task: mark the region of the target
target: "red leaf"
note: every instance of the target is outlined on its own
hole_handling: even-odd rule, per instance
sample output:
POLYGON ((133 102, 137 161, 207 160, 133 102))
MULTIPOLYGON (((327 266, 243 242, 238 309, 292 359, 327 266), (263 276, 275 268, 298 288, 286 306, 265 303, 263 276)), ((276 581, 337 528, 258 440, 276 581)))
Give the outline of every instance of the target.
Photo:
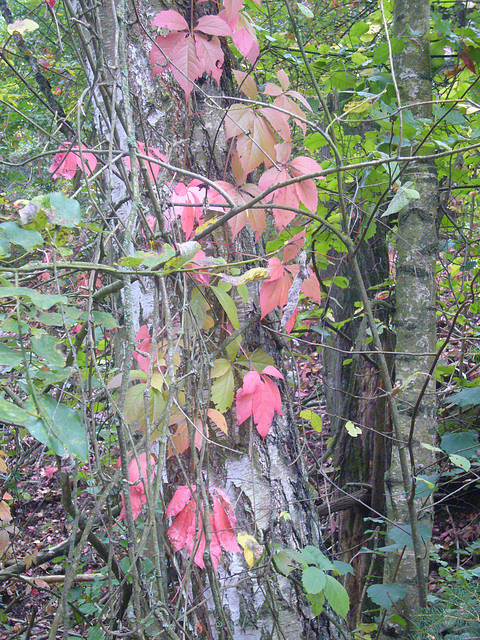
POLYGON ((269 260, 269 266, 271 270, 271 277, 263 282, 260 292, 261 316, 262 318, 277 307, 283 308, 287 302, 288 298, 288 293, 291 286, 292 280, 291 276, 281 263, 279 259, 274 257, 269 260))
MULTIPOLYGON (((53 8, 56 2, 56 0, 45 0, 46 4, 50 7, 53 8)), ((33 591, 32 592, 33 594, 33 591)))
POLYGON ((461 52, 460 52, 459 56, 462 60, 467 68, 472 72, 476 74, 475 64, 474 63, 470 57, 467 51, 463 51, 461 52))
MULTIPOLYGON (((48 170, 52 175, 53 180, 61 176, 67 179, 73 179, 78 168, 83 171, 84 169, 86 176, 90 175, 95 168, 97 163, 97 159, 92 153, 82 152, 84 165, 82 165, 82 158, 74 152, 79 150, 78 147, 72 147, 70 151, 59 151, 56 155, 52 164, 48 170)), ((65 144, 61 146, 66 150, 71 148, 65 144)), ((86 148, 82 143, 82 149, 86 148)))
POLYGON ((189 26, 184 17, 177 12, 173 10, 165 10, 156 15, 150 26, 154 26, 172 31, 180 31, 189 30, 189 26))
MULTIPOLYGON (((251 208, 245 210, 229 220, 233 238, 248 224, 256 232, 255 241, 258 241, 258 239, 265 228, 266 218, 264 210, 251 208)), ((224 190, 232 199, 238 205, 243 205, 260 194, 260 190, 256 185, 248 183, 239 188, 232 185, 224 181, 217 181, 216 184, 224 190)), ((211 204, 226 204, 225 200, 215 189, 211 188, 208 193, 208 199, 211 204)), ((238 158, 237 153, 232 160, 232 168, 235 177, 239 175, 237 166, 238 158)), ((227 209, 212 206, 212 209, 218 210, 219 215, 223 215, 227 209)), ((243 168, 241 171, 243 181, 243 168)))
POLYGON ((179 84, 185 92, 187 101, 197 79, 202 76, 203 72, 210 73, 219 84, 224 56, 217 36, 231 36, 231 30, 227 23, 218 16, 212 15, 204 16, 200 18, 194 31, 191 32, 185 19, 179 14, 171 9, 157 14, 151 26, 170 29, 170 33, 164 36, 158 35, 150 54, 150 60, 153 67, 153 76, 170 69, 179 84))
MULTIPOLYGON (((196 493, 196 487, 181 486, 177 489, 166 511, 166 517, 176 516, 174 521, 168 530, 167 535, 176 551, 185 548, 190 555, 195 550, 194 562, 200 567, 204 568, 203 554, 205 546, 205 538, 203 528, 203 505, 199 505, 197 514, 196 493), (197 522, 200 530, 196 531, 197 522)), ((235 534, 236 519, 228 496, 220 489, 211 486, 210 491, 213 504, 213 511, 210 515, 211 542, 210 551, 214 567, 217 568, 222 554, 222 548, 227 551, 236 552, 241 551, 236 541, 235 534)))
POLYGON ((275 414, 281 414, 281 398, 280 393, 276 385, 267 375, 272 375, 276 377, 283 378, 283 377, 274 366, 268 365, 261 374, 254 370, 249 372, 245 375, 242 388, 237 391, 236 399, 237 419, 239 424, 245 421, 248 417, 252 416, 258 432, 264 438, 268 434, 273 418, 275 414))
POLYGON ((195 31, 200 31, 206 34, 214 36, 232 36, 232 32, 228 24, 217 15, 206 15, 199 18, 199 19, 195 28, 195 31))
POLYGON ((213 507, 213 520, 217 536, 221 547, 227 551, 234 552, 242 552, 235 537, 236 518, 228 496, 224 492, 217 488, 212 487, 210 491, 212 495, 213 507), (217 498, 214 492, 216 492, 218 499, 217 498))
MULTIPOLYGON (((131 483, 130 492, 130 498, 132 507, 133 519, 135 520, 140 514, 143 507, 146 503, 146 491, 148 487, 147 476, 147 462, 146 453, 141 453, 130 461, 128 466, 129 472, 129 482, 131 483)), ((122 502, 123 506, 118 520, 126 519, 125 500, 122 492, 122 502)), ((153 469, 155 465, 155 459, 153 455, 149 456, 153 469)), ((120 458, 117 465, 120 466, 120 458)))
POLYGON ((193 179, 186 187, 183 183, 178 183, 175 188, 175 192, 172 194, 171 201, 175 206, 164 213, 167 220, 171 221, 176 218, 180 218, 182 228, 185 234, 187 240, 191 237, 195 223, 203 224, 203 205, 205 198, 205 191, 198 186, 202 183, 197 179, 193 179), (181 206, 185 204, 198 204, 198 207, 186 206, 181 206))
POLYGON ((264 375, 268 375, 273 376, 277 378, 283 379, 283 375, 274 367, 271 365, 267 365, 262 371, 262 376, 264 375))
MULTIPOLYGON (((155 157, 162 161, 166 163, 167 159, 157 148, 153 147, 148 147, 146 150, 144 142, 137 141, 138 151, 143 155, 149 156, 153 158, 155 157)), ((148 174, 153 183, 155 182, 160 170, 160 166, 155 163, 145 162, 148 174)), ((132 169, 131 168, 131 161, 129 155, 125 159, 125 164, 128 170, 132 169)), ((137 168, 140 167, 138 159, 137 161, 137 168)))

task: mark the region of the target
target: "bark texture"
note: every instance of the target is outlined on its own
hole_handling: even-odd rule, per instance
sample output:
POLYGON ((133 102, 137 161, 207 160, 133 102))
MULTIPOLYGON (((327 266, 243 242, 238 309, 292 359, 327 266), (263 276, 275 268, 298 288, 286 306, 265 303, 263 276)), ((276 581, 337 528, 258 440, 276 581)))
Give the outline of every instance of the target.
MULTIPOLYGON (((402 182, 411 180, 420 197, 412 201, 400 212, 398 222, 396 301, 395 323, 397 335, 396 378, 403 386, 397 398, 402 433, 400 447, 404 448, 410 461, 411 481, 414 487, 418 475, 434 473, 434 454, 421 446, 422 442, 434 444, 436 433, 436 401, 434 376, 431 370, 436 344, 435 268, 437 249, 437 229, 438 189, 435 163, 431 161, 411 162, 404 171, 402 182), (422 394, 425 381, 430 381, 422 394)), ((393 36, 404 42, 404 50, 394 57, 395 72, 403 109, 410 109, 414 118, 430 118, 432 114, 429 42, 427 38, 430 28, 430 0, 395 0, 393 36)), ((421 557, 416 559, 412 550, 407 548, 401 559, 399 554, 387 555, 386 581, 407 584, 407 595, 397 606, 399 613, 409 622, 420 606, 425 606, 429 548, 426 542, 421 549, 421 557), (415 577, 415 561, 423 566, 423 584, 417 584, 415 577)), ((413 496, 405 495, 397 448, 393 449, 391 466, 387 477, 388 497, 387 516, 401 526, 409 522, 407 500, 414 500, 413 496)), ((418 510, 422 501, 415 500, 420 524, 432 525, 432 506, 418 510)), ((415 154, 417 141, 411 141, 411 148, 405 147, 405 153, 415 154)))

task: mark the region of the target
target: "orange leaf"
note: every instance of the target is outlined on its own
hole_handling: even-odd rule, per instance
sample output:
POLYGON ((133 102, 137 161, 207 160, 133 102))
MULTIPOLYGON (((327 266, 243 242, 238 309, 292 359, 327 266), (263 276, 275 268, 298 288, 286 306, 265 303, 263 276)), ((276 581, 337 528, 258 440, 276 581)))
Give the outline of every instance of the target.
POLYGON ((211 408, 207 410, 208 416, 217 427, 226 435, 228 435, 228 427, 225 418, 221 412, 215 409, 211 408))

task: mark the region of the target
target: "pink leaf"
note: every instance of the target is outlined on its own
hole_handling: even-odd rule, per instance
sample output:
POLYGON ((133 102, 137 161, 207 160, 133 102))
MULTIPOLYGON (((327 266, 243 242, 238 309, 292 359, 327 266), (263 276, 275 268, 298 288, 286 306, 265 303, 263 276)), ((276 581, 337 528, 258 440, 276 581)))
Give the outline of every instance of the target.
POLYGON ((168 506, 166 512, 166 517, 173 517, 177 515, 182 511, 192 498, 192 493, 189 486, 181 486, 176 489, 175 493, 168 506))
POLYGON ((189 30, 189 26, 185 19, 177 12, 173 10, 165 10, 156 15, 156 16, 150 26, 154 26, 172 31, 180 31, 189 30))
POLYGON ((197 34, 195 38, 195 47, 198 58, 203 64, 203 71, 210 73, 219 85, 222 72, 222 66, 224 59, 224 55, 218 38, 214 36, 209 39, 201 34, 197 34))
POLYGON ((265 374, 276 377, 277 378, 283 379, 283 375, 274 367, 271 365, 267 365, 262 371, 262 376, 266 375, 265 374))
MULTIPOLYGON (((144 142, 137 141, 137 146, 140 154, 156 158, 166 163, 167 159, 157 148, 153 147, 149 147, 146 149, 144 142)), ((152 182, 155 182, 158 176, 161 167, 157 164, 144 161, 147 169, 148 174, 152 182)), ((131 163, 130 156, 125 157, 125 164, 128 170, 131 170, 131 163)), ((137 167, 139 170, 140 166, 139 161, 137 159, 137 167)))
POLYGON ((252 415, 253 408, 252 405, 252 394, 246 394, 242 389, 238 389, 236 396, 236 411, 238 424, 242 424, 246 420, 252 415))
POLYGON ((225 9, 226 16, 228 21, 233 21, 237 17, 238 20, 238 15, 242 8, 244 0, 224 0, 223 2, 225 9))
MULTIPOLYGON (((52 178, 56 179, 61 176, 67 179, 73 179, 76 173, 77 169, 84 170, 87 176, 91 174, 95 168, 97 163, 97 159, 92 153, 82 152, 84 164, 82 166, 82 158, 74 152, 78 151, 78 147, 72 147, 70 151, 59 151, 56 155, 52 164, 48 170, 52 174, 52 178)), ((69 145, 61 145, 65 149, 70 149, 69 145)), ((82 143, 82 149, 86 148, 82 143)))
POLYGON ((212 487, 210 491, 212 495, 213 507, 213 520, 217 536, 221 547, 227 551, 234 552, 241 552, 235 536, 236 519, 234 513, 229 497, 224 492, 219 489, 212 487), (214 495, 217 494, 218 498, 214 495))
POLYGON ((232 36, 232 32, 228 24, 217 15, 207 15, 201 17, 198 21, 194 31, 200 31, 206 34, 214 36, 232 36))
MULTIPOLYGON (((204 568, 203 554, 205 547, 205 538, 203 528, 204 509, 202 504, 197 507, 195 497, 197 488, 184 486, 177 489, 167 509, 166 516, 176 518, 168 530, 167 535, 176 551, 185 548, 190 555, 195 551, 194 561, 197 566, 204 568)), ((221 557, 223 547, 224 551, 236 552, 241 551, 236 541, 235 534, 236 519, 228 496, 221 490, 215 487, 210 487, 210 493, 212 497, 213 511, 210 515, 211 544, 210 549, 213 564, 216 570, 221 557)))
POLYGON ((261 315, 262 318, 277 307, 283 308, 288 300, 288 293, 291 285, 292 279, 289 273, 285 271, 278 258, 273 258, 269 261, 269 265, 274 261, 278 261, 277 271, 281 269, 282 273, 281 277, 271 277, 270 279, 263 282, 260 293, 261 315))
POLYGON ((274 382, 265 377, 262 377, 262 386, 257 390, 253 396, 252 408, 254 421, 258 432, 263 439, 268 433, 271 426, 274 415, 281 412, 281 401, 279 391, 274 382), (280 402, 280 410, 278 408, 280 402))
MULTIPOLYGON (((146 503, 146 491, 148 487, 147 476, 147 462, 146 453, 142 453, 130 460, 128 467, 129 471, 130 493, 130 498, 132 507, 133 519, 135 520, 140 514, 143 507, 146 503)), ((122 493, 122 501, 123 507, 118 520, 122 520, 126 518, 124 495, 122 493)), ((153 469, 155 465, 155 459, 153 455, 149 456, 153 469)), ((120 466, 120 458, 117 465, 120 466)))
POLYGON ((193 179, 187 186, 182 183, 178 183, 172 196, 171 200, 174 205, 173 210, 167 210, 165 213, 166 218, 170 220, 176 218, 180 218, 182 228, 185 233, 187 241, 191 237, 195 223, 201 224, 203 221, 203 205, 205 198, 205 191, 198 186, 202 183, 197 179, 193 179), (181 206, 187 204, 198 204, 198 206, 181 206))

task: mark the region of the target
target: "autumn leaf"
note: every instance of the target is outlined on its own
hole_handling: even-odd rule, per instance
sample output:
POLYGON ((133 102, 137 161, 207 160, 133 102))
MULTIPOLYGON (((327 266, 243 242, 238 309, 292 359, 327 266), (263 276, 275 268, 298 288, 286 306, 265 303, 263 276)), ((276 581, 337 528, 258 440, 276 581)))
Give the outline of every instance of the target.
MULTIPOLYGON (((135 520, 140 514, 143 507, 146 503, 146 491, 148 487, 147 476, 147 462, 146 453, 141 453, 137 456, 132 458, 128 464, 130 488, 130 498, 132 507, 133 519, 135 520)), ((119 518, 120 521, 126 518, 125 502, 123 492, 121 497, 123 506, 119 518)), ((156 462, 152 454, 150 458, 153 474, 156 462)), ((120 468, 120 458, 117 463, 120 468)))
POLYGON ((169 226, 177 219, 180 219, 180 223, 187 240, 191 238, 195 224, 203 224, 203 207, 206 195, 206 191, 201 187, 201 183, 198 179, 194 179, 187 185, 178 182, 171 197, 171 201, 174 206, 169 208, 164 212, 165 218, 169 226))
MULTIPOLYGON (((156 147, 147 147, 146 149, 144 142, 137 141, 137 146, 140 154, 160 160, 166 163, 167 159, 165 155, 160 152, 156 147)), ((152 163, 144 161, 151 181, 153 182, 157 179, 161 166, 156 163, 152 163)), ((131 171, 131 160, 129 155, 125 159, 125 164, 128 170, 131 171)), ((141 168, 138 159, 136 160, 137 168, 141 168)), ((153 222, 156 219, 149 217, 153 222)), ((149 221, 150 226, 152 226, 149 221)))
POLYGON ((307 110, 312 111, 311 107, 305 97, 296 91, 288 89, 289 85, 289 77, 283 69, 276 74, 281 86, 269 82, 265 85, 264 94, 275 97, 273 105, 289 113, 294 119, 302 130, 304 136, 306 133, 306 123, 301 120, 306 120, 306 114, 294 100, 298 100, 307 110))
POLYGON ((259 560, 263 553, 264 549, 253 536, 244 532, 239 532, 237 535, 238 542, 244 551, 244 556, 249 568, 253 568, 256 560, 259 560))
POLYGON ((195 28, 192 32, 187 22, 179 13, 173 10, 168 10, 158 13, 151 25, 169 31, 168 35, 158 35, 150 54, 150 59, 153 69, 153 75, 166 72, 169 68, 179 84, 185 92, 187 101, 196 80, 201 77, 204 72, 210 73, 219 85, 224 57, 220 42, 219 36, 232 36, 231 30, 227 23, 218 16, 212 15, 203 16, 198 21, 195 28))
POLYGON ((211 421, 226 435, 228 435, 228 427, 224 415, 219 411, 212 408, 208 408, 207 414, 211 421))
POLYGON ((272 376, 283 379, 282 374, 274 367, 269 365, 263 369, 262 374, 259 374, 256 370, 250 371, 245 375, 242 388, 237 391, 236 400, 237 420, 240 425, 251 416, 259 434, 265 439, 271 426, 274 415, 281 415, 281 398, 279 390, 277 386, 269 376, 272 376))
MULTIPOLYGON (((168 442, 167 447, 167 458, 168 458, 175 454, 180 455, 189 448, 191 443, 187 421, 183 419, 178 425, 178 416, 172 416, 170 424, 177 422, 178 426, 175 432, 171 437, 171 442, 168 442)), ((198 420, 196 426, 194 441, 196 449, 200 451, 203 441, 203 426, 201 420, 198 420)))
MULTIPOLYGON (((97 163, 97 158, 91 153, 82 151, 82 157, 75 152, 79 151, 78 147, 73 147, 63 144, 62 147, 68 150, 58 152, 55 156, 53 163, 47 170, 51 173, 54 180, 62 176, 67 179, 73 179, 76 173, 77 169, 84 171, 87 176, 93 172, 97 163)), ((82 143, 82 149, 86 148, 82 143)))
MULTIPOLYGON (((185 548, 190 555, 194 555, 194 561, 200 568, 204 568, 203 554, 205 547, 205 537, 203 529, 204 511, 203 504, 197 504, 196 498, 197 494, 196 487, 179 486, 167 508, 166 516, 176 518, 166 533, 175 551, 185 548)), ((213 508, 210 514, 210 524, 211 540, 210 551, 215 569, 217 568, 222 554, 222 550, 233 552, 241 552, 235 537, 236 518, 229 498, 223 491, 215 487, 210 487, 209 492, 212 499, 213 508)))
MULTIPOLYGON (((265 210, 259 209, 248 208, 235 216, 228 221, 232 232, 232 240, 248 224, 252 230, 256 232, 255 239, 256 243, 265 229, 266 221, 265 210)), ((216 184, 226 192, 231 198, 235 204, 240 206, 246 204, 253 198, 259 196, 261 192, 258 186, 250 183, 244 184, 240 187, 232 185, 224 181, 217 181, 216 184)), ((215 204, 222 205, 227 204, 224 198, 214 188, 210 188, 208 196, 212 210, 219 211, 220 216, 228 210, 224 207, 215 207, 215 204)))
MULTIPOLYGON (((286 208, 279 209, 274 207, 273 214, 277 227, 281 230, 287 226, 297 215, 295 211, 288 210, 288 206, 297 210, 301 203, 305 205, 306 209, 314 213, 317 209, 318 200, 317 189, 313 179, 306 180, 278 188, 268 195, 265 200, 286 208)), ((286 181, 292 178, 317 172, 322 170, 319 164, 311 158, 300 156, 290 160, 291 146, 287 141, 279 144, 275 145, 277 164, 263 173, 259 181, 259 186, 262 191, 272 186, 286 181)))

